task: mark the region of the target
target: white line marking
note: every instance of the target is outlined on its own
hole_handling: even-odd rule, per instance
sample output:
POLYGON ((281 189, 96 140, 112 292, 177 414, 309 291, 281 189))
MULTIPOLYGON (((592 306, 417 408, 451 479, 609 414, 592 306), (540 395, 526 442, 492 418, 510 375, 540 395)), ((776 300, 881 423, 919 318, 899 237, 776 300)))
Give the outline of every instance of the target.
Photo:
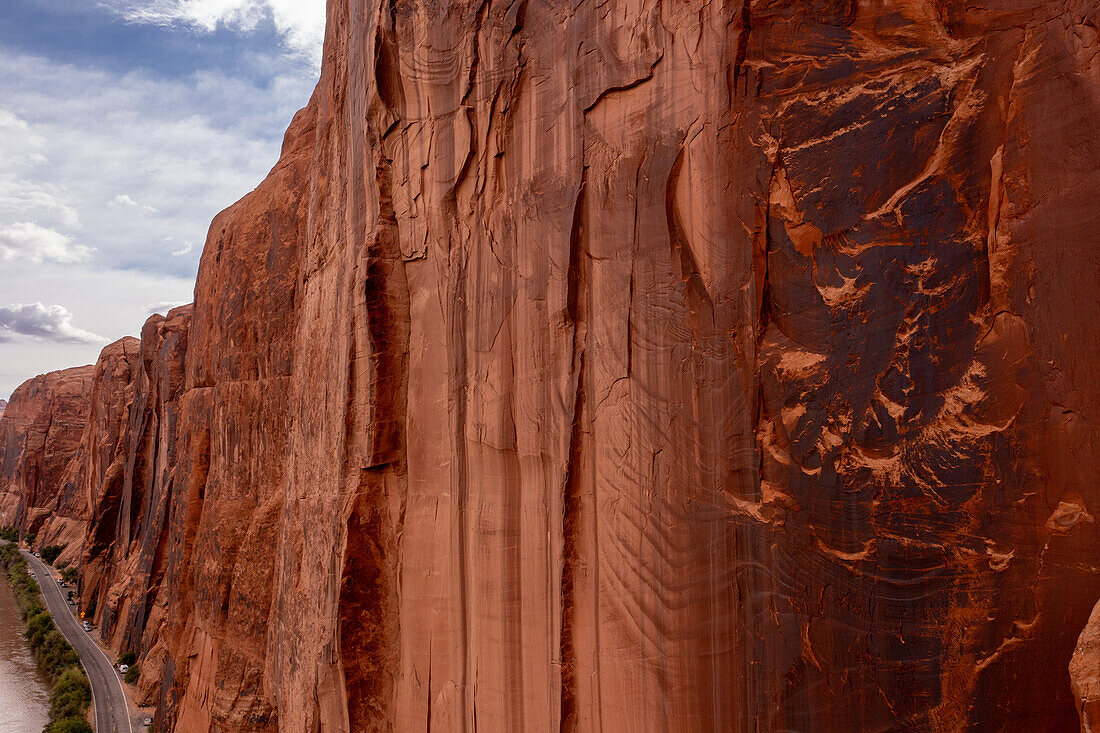
MULTIPOLYGON (((129 705, 121 679, 118 675, 112 675, 118 683, 120 691, 122 695, 122 700, 125 707, 125 711, 126 719, 128 724, 129 732, 133 733, 132 722, 129 709, 129 705)), ((80 631, 84 634, 100 654, 110 669, 114 672, 114 667, 102 649, 89 634, 81 629, 80 631)), ((32 556, 28 559, 33 559, 41 564, 45 567, 44 563, 32 556)), ((82 659, 81 660, 81 666, 85 669, 85 673, 88 674, 87 666, 86 668, 82 659)), ((72 618, 72 614, 66 608, 62 609, 72 618)), ((52 575, 47 568, 46 574, 52 579, 52 575)), ((41 588, 41 583, 39 583, 41 592, 45 595, 45 591, 41 588)), ((90 686, 93 690, 93 704, 94 702, 94 687, 90 686)), ((89 674, 89 680, 92 678, 89 674)), ((61 594, 58 589, 58 594, 61 594)))

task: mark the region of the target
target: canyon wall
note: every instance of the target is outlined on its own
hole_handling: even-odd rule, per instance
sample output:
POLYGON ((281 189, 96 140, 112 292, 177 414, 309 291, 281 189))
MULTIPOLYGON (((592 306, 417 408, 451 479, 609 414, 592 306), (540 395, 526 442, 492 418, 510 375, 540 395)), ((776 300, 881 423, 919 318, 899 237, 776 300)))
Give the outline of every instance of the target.
POLYGON ((1094 243, 1100 211, 1100 10, 1085 0, 806 2, 422 3, 331 0, 322 76, 310 105, 296 116, 271 176, 211 224, 192 309, 146 324, 139 347, 99 363, 83 440, 84 466, 43 489, 28 426, 59 403, 36 379, 16 393, 0 425, 0 508, 15 523, 50 505, 46 527, 84 521, 81 592, 113 644, 142 656, 143 694, 158 700, 158 725, 180 731, 998 730, 1067 731, 1089 707, 1095 651, 1086 627, 1100 592, 1097 464, 1100 454, 1100 250, 1094 243))
POLYGON ((21 533, 36 533, 56 509, 65 471, 79 448, 91 400, 94 367, 88 366, 53 372, 33 378, 16 389, 0 420, 0 525, 20 528, 21 533))

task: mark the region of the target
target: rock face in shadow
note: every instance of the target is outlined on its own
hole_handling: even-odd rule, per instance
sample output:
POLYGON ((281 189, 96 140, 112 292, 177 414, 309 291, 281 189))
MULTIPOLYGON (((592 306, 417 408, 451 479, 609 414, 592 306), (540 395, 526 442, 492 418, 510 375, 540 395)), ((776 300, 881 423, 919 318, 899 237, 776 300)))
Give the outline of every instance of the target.
MULTIPOLYGON (((1097 463, 1100 398, 1100 221, 1100 13, 1091 2, 849 2, 383 3, 331 0, 321 82, 288 131, 281 160, 257 190, 214 219, 203 256, 189 329, 180 313, 146 326, 130 384, 131 406, 107 472, 89 484, 82 590, 115 646, 138 650, 161 727, 181 731, 1068 730, 1088 708, 1091 645, 1082 641, 1071 682, 1069 660, 1100 593, 1097 463)), ((21 463, 14 397, 1 427, 0 476, 29 475, 21 463)), ((16 519, 26 512, 18 488, 0 503, 16 519)))

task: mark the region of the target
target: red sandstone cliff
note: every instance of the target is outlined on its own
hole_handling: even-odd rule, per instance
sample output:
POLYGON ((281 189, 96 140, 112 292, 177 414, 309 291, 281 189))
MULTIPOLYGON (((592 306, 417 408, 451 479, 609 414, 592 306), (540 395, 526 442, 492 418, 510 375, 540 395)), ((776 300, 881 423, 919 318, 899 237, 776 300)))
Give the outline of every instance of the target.
POLYGON ((120 482, 118 466, 121 443, 132 396, 131 384, 138 356, 139 341, 133 338, 126 338, 106 346, 94 368, 82 422, 83 432, 56 489, 56 495, 50 505, 40 510, 46 515, 36 540, 36 546, 56 544, 65 548, 57 562, 78 562, 89 521, 101 510, 99 495, 102 488, 120 482))
MULTIPOLYGON (((1094 243, 1100 194, 1098 9, 1090 2, 881 2, 382 4, 332 0, 321 83, 289 129, 281 161, 257 190, 214 220, 202 261, 190 326, 146 325, 130 411, 107 472, 89 484, 82 595, 96 600, 112 644, 138 650, 159 694, 159 722, 176 730, 1025 730, 1072 730, 1093 652, 1083 640, 1071 684, 1069 657, 1100 593, 1097 466, 1100 395, 1100 260, 1094 243)), ((24 475, 6 414, 0 476, 24 475)), ((18 518, 26 479, 0 505, 18 518)))
POLYGON ((36 532, 56 508, 65 470, 80 444, 91 396, 93 368, 88 365, 35 377, 16 389, 0 420, 0 525, 17 527, 26 534, 36 532))

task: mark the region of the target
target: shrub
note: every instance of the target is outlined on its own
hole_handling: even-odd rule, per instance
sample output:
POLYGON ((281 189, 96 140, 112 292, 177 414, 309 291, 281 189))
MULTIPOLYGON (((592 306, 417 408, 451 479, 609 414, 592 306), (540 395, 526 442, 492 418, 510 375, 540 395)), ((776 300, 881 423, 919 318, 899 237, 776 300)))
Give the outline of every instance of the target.
POLYGON ((39 650, 38 661, 44 672, 52 679, 60 675, 67 667, 79 665, 80 661, 79 656, 68 643, 60 632, 55 628, 46 635, 39 650))
POLYGON ((9 526, 0 527, 0 539, 6 540, 10 542, 18 542, 18 531, 13 527, 9 526))
POLYGON ((27 618, 27 628, 24 634, 25 638, 29 641, 31 648, 36 651, 42 646, 46 636, 53 628, 53 623, 52 616, 46 611, 42 611, 32 616, 27 618))
POLYGON ((129 667, 124 677, 124 681, 129 684, 137 682, 140 676, 140 672, 137 664, 129 667))
POLYGON ((48 564, 52 565, 57 558, 62 552, 64 550, 64 546, 58 545, 49 545, 41 548, 40 553, 43 560, 48 564))
POLYGON ((23 539, 28 546, 33 546, 34 542, 36 539, 36 533, 29 533, 25 535, 23 539))
POLYGON ((134 653, 130 651, 126 651, 121 654, 118 658, 118 664, 123 665, 133 665, 136 660, 134 653))
POLYGON ((69 717, 49 724, 44 730, 44 733, 96 733, 90 725, 84 717, 69 717))
POLYGON ((68 584, 76 584, 79 580, 79 569, 72 567, 65 567, 61 572, 62 579, 68 584))
POLYGON ((51 702, 50 719, 59 721, 68 718, 81 716, 91 703, 91 692, 89 683, 82 671, 74 667, 70 667, 59 676, 53 687, 51 695, 51 702))

